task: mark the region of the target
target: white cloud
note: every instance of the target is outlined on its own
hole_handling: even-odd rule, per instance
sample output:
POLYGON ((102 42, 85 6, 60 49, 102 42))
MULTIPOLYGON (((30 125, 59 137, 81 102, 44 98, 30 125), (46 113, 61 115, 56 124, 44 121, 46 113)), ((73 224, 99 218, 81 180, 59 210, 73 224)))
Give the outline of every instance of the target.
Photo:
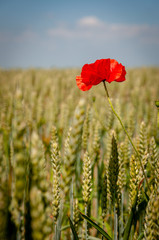
POLYGON ((96 17, 94 16, 89 16, 82 18, 78 20, 77 24, 82 27, 101 27, 103 26, 103 22, 96 17))
POLYGON ((68 39, 87 39, 91 40, 94 39, 98 39, 104 41, 116 39, 132 39, 136 38, 140 41, 145 43, 149 43, 153 42, 155 43, 159 42, 159 26, 153 26, 145 24, 129 24, 109 23, 102 21, 96 17, 94 16, 88 16, 78 20, 74 25, 75 26, 71 26, 67 25, 63 26, 60 25, 55 28, 49 29, 48 31, 48 35, 53 37, 56 38, 56 37, 60 38, 60 37, 68 39))

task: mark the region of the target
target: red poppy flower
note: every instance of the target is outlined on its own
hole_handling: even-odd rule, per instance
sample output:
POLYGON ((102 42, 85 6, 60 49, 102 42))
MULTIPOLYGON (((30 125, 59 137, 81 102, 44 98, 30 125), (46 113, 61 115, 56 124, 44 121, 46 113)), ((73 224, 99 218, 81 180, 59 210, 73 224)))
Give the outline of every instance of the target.
POLYGON ((125 68, 121 63, 119 64, 116 60, 108 58, 109 59, 104 59, 96 60, 96 63, 86 64, 82 67, 82 70, 81 75, 76 77, 76 83, 80 90, 85 91, 89 90, 93 85, 96 85, 103 81, 106 81, 110 83, 113 81, 121 82, 125 80, 125 77, 126 73, 125 68))

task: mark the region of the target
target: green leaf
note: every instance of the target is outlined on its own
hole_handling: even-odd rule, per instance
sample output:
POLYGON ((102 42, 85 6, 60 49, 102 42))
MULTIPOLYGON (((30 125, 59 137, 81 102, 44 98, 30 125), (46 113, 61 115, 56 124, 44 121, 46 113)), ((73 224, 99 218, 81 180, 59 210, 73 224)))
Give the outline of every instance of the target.
POLYGON ((87 220, 89 224, 90 224, 95 228, 108 240, 112 240, 112 238, 99 226, 94 222, 87 216, 80 212, 82 218, 87 220))
POLYGON ((79 238, 77 234, 74 226, 70 218, 68 217, 70 225, 74 238, 74 240, 79 240, 79 238))
POLYGON ((137 240, 142 240, 144 236, 144 235, 143 231, 139 236, 137 240))
POLYGON ((130 214, 125 228, 123 234, 123 240, 128 240, 129 238, 130 233, 132 224, 133 223, 133 219, 135 215, 136 211, 136 208, 138 196, 138 189, 135 197, 134 202, 132 206, 130 214))
POLYGON ((66 225, 62 227, 61 230, 62 231, 66 230, 66 229, 70 228, 70 225, 66 225))
POLYGON ((106 222, 104 223, 107 230, 108 235, 111 237, 112 237, 113 233, 112 235, 112 230, 110 225, 106 222))

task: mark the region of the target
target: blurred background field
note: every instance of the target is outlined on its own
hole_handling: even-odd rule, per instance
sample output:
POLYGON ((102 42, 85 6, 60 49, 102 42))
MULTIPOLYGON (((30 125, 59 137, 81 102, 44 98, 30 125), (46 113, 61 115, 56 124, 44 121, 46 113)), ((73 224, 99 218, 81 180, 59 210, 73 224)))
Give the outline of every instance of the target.
POLYGON ((159 130, 157 126, 157 109, 155 102, 159 97, 159 68, 154 67, 128 69, 125 83, 114 82, 107 85, 114 107, 117 111, 139 152, 147 175, 151 190, 148 190, 137 157, 122 129, 118 121, 114 116, 108 104, 102 83, 94 87, 90 91, 84 92, 80 91, 76 85, 76 75, 80 75, 80 69, 60 69, 0 70, 0 239, 61 239, 72 239, 67 213, 71 218, 81 240, 86 238, 86 232, 90 239, 101 239, 101 235, 88 225, 87 230, 79 213, 78 208, 92 218, 112 236, 118 231, 118 238, 122 240, 122 234, 130 213, 137 187, 142 180, 144 181, 138 196, 137 209, 141 202, 143 208, 136 217, 130 232, 130 239, 136 239, 140 236, 145 239, 157 239, 159 231, 158 221, 159 195, 158 155, 159 137, 159 130), (117 212, 119 230, 115 229, 114 218, 114 205, 117 212), (112 158, 117 160, 116 165, 111 165, 112 158), (147 195, 146 201, 144 191, 147 195), (112 177, 116 176, 116 180, 112 177))

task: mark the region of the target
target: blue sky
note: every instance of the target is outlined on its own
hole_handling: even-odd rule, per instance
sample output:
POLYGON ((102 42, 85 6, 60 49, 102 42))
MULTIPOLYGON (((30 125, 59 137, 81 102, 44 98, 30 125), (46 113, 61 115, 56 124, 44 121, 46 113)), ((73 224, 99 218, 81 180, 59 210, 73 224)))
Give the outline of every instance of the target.
POLYGON ((82 0, 28 0, 0 0, 0 67, 4 68, 23 67, 21 68, 36 67, 42 67, 46 68, 53 67, 79 67, 86 63, 90 63, 102 58, 114 58, 128 67, 150 65, 159 65, 159 0, 135 0, 131 1, 121 0, 98 0, 94 1, 82 0))

